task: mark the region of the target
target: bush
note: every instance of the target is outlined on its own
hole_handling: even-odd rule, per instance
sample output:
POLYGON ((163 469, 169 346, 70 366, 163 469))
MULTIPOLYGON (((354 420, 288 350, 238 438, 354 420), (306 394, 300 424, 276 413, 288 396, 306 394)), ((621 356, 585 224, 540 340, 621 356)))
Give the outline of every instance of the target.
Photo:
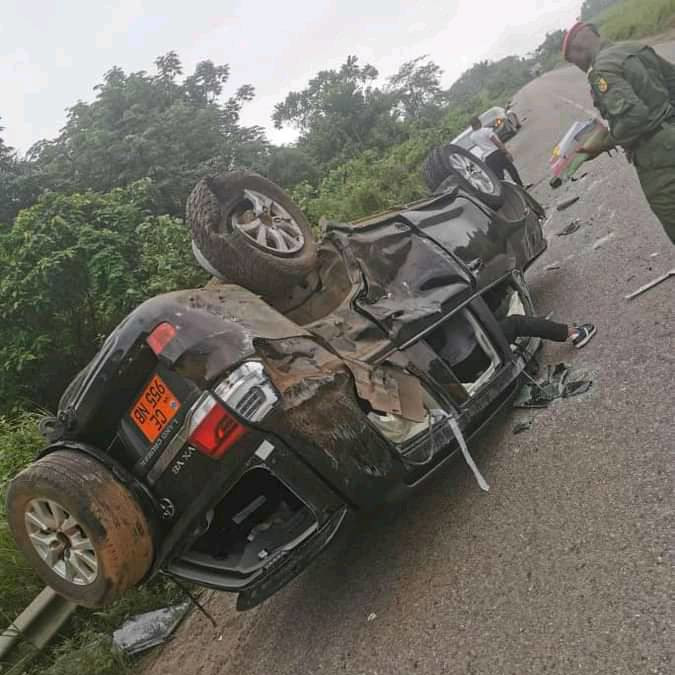
POLYGON ((431 128, 420 129, 408 140, 382 153, 370 150, 330 171, 316 188, 306 182, 295 187, 291 194, 313 223, 318 223, 321 217, 344 222, 354 220, 422 198, 428 193, 421 174, 421 167, 428 153, 434 146, 449 142, 466 128, 472 115, 504 102, 514 91, 504 89, 497 100, 484 93, 471 99, 468 103, 449 105, 440 123, 431 128))
POLYGON ((621 3, 613 6, 598 18, 602 35, 611 40, 626 40, 635 39, 662 32, 675 25, 675 0, 627 0, 621 3))
POLYGON ((36 405, 52 409, 68 382, 92 357, 105 337, 130 310, 152 295, 202 284, 207 278, 192 259, 188 229, 179 218, 151 215, 152 183, 146 180, 103 194, 91 192, 71 195, 47 193, 32 208, 20 212, 9 232, 0 236, 0 265, 3 269, 0 286, 0 362, 4 364, 0 388, 0 413, 36 405))

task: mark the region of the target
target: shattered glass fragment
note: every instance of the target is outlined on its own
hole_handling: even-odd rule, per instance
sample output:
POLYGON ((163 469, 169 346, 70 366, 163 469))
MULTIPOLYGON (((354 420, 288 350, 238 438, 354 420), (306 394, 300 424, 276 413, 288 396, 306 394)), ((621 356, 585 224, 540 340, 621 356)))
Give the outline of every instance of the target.
POLYGON ((538 382, 533 381, 523 386, 514 402, 513 407, 522 409, 547 408, 555 399, 568 398, 586 393, 592 387, 592 381, 585 380, 569 381, 571 368, 565 364, 560 363, 553 368, 549 365, 547 369, 546 377, 538 382))
POLYGON ((564 229, 557 233, 557 236, 561 237, 570 235, 577 231, 581 228, 581 224, 580 220, 576 219, 566 226, 564 229))
POLYGON ((518 435, 525 432, 530 430, 533 424, 533 420, 531 419, 526 421, 517 423, 513 429, 513 434, 518 435))

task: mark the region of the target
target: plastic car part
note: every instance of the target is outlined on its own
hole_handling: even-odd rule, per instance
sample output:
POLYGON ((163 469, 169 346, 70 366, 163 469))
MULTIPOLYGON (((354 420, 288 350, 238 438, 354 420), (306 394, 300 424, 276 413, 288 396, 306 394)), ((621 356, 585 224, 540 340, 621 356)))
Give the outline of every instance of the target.
POLYGON ((478 468, 470 453, 459 424, 455 418, 451 416, 448 418, 449 423, 458 442, 465 460, 474 475, 479 486, 484 492, 489 492, 490 488, 489 485, 478 468))
POLYGON ((373 411, 368 414, 369 419, 386 438, 396 445, 400 445, 404 444, 423 433, 427 433, 433 421, 433 412, 441 408, 440 404, 426 391, 424 393, 424 403, 426 418, 420 422, 413 421, 392 413, 383 414, 373 411))
POLYGON ((210 394, 206 394, 197 403, 192 410, 189 433, 188 443, 201 452, 215 459, 220 459, 248 430, 231 416, 225 408, 210 394))

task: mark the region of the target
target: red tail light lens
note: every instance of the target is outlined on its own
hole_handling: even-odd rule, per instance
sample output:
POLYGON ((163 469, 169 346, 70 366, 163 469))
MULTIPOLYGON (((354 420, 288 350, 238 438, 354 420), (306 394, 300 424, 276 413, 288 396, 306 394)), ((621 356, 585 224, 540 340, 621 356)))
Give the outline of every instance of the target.
POLYGON ((224 407, 217 402, 212 396, 207 396, 194 412, 192 416, 191 429, 188 442, 199 451, 215 459, 221 459, 229 448, 233 446, 248 430, 229 414, 224 407))
POLYGON ((146 342, 155 354, 155 355, 159 355, 170 342, 172 341, 176 334, 176 330, 174 326, 166 322, 158 324, 148 336, 146 342))

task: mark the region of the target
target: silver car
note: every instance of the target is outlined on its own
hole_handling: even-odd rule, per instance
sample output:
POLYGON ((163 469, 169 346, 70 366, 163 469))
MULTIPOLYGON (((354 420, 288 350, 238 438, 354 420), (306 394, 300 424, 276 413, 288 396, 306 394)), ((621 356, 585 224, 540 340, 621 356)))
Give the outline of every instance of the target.
MULTIPOLYGON (((479 118, 484 127, 489 127, 495 130, 498 136, 504 143, 517 134, 522 125, 517 115, 508 108, 494 107, 479 115, 479 118)), ((484 154, 479 148, 475 146, 471 140, 470 136, 473 130, 470 126, 450 143, 457 145, 471 152, 482 160, 484 154)))

